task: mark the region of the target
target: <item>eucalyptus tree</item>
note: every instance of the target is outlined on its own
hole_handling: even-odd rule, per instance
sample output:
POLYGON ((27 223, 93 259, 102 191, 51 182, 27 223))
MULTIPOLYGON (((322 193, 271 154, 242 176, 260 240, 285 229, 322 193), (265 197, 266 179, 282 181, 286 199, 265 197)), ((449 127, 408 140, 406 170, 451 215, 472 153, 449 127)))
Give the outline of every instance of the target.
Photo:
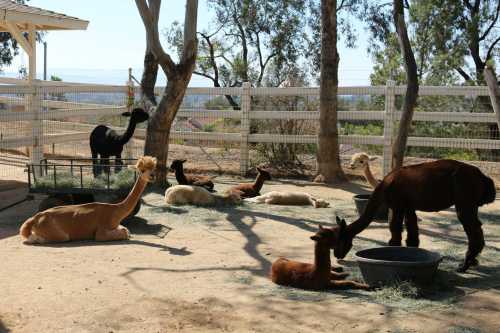
MULTIPOLYGON (((169 54, 164 51, 160 41, 158 25, 158 19, 160 12, 161 0, 136 0, 136 4, 146 30, 147 45, 146 56, 150 52, 167 77, 167 83, 163 93, 148 122, 144 154, 156 157, 158 161, 156 183, 160 185, 166 185, 167 166, 166 168, 170 132, 172 124, 183 99, 195 65, 197 50, 197 40, 196 36, 198 0, 186 0, 186 4, 183 45, 181 54, 178 63, 174 62, 169 54)), ((145 71, 154 70, 154 66, 148 66, 145 71)))

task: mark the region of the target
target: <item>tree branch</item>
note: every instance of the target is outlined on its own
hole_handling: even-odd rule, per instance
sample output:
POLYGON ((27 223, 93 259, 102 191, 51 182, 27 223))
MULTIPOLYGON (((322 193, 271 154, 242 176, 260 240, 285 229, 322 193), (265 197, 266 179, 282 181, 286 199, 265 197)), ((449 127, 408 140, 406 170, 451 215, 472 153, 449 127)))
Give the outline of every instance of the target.
POLYGON ((154 54, 168 79, 172 77, 175 70, 175 64, 171 58, 163 49, 160 42, 158 30, 157 18, 158 13, 152 12, 152 9, 159 12, 161 0, 151 0, 149 1, 151 8, 149 8, 145 0, 136 0, 136 4, 146 30, 147 38, 150 43, 152 53, 154 54))
POLYGON ((500 35, 491 45, 488 50, 486 55, 485 62, 485 63, 492 57, 492 53, 495 46, 500 40, 500 35))
POLYGON ((203 72, 193 71, 193 74, 201 76, 207 78, 211 80, 215 83, 215 79, 211 76, 210 75, 203 72))
POLYGON ((185 19, 184 24, 184 41, 183 50, 181 58, 181 63, 184 64, 189 62, 196 56, 197 50, 197 20, 198 0, 187 0, 186 3, 185 19))
POLYGON ((463 77, 465 81, 472 81, 471 77, 461 68, 460 67, 456 67, 458 68, 455 68, 458 73, 463 77))
POLYGON ((490 25, 485 31, 482 36, 479 37, 479 41, 481 41, 485 39, 495 25, 499 17, 500 11, 500 1, 498 1, 496 11, 495 17, 494 18, 490 25))

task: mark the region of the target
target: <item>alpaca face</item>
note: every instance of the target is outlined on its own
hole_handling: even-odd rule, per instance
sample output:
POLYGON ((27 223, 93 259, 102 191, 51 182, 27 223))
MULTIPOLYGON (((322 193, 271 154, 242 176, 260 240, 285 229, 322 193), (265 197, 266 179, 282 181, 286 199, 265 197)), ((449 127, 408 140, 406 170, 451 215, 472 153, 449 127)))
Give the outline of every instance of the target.
POLYGON ((329 245, 333 242, 335 242, 336 234, 334 230, 334 228, 326 228, 319 224, 319 230, 312 236, 309 238, 312 240, 319 243, 324 243, 329 245))
POLYGON ((271 180, 271 176, 269 172, 265 170, 261 169, 258 167, 256 168, 260 176, 263 180, 271 180))
POLYGON ((330 203, 323 199, 316 199, 314 202, 315 209, 316 208, 325 208, 329 207, 330 203))
POLYGON ((367 166, 370 159, 368 155, 364 153, 356 153, 358 154, 354 154, 351 159, 350 166, 349 164, 350 169, 364 168, 367 166))
POLYGON ((126 112, 122 113, 122 116, 129 117, 131 118, 131 122, 137 123, 141 123, 149 119, 149 115, 146 111, 141 108, 136 108, 131 112, 126 112))
POLYGON ((150 182, 154 180, 154 170, 156 169, 157 163, 157 159, 153 157, 148 156, 144 156, 140 158, 139 159, 136 164, 133 168, 137 170, 141 173, 141 177, 145 178, 148 182, 150 182))
POLYGON ((334 252, 334 256, 338 259, 342 259, 345 257, 352 247, 352 242, 353 238, 347 231, 347 225, 345 220, 338 217, 336 217, 337 225, 336 227, 332 228, 334 235, 330 240, 330 248, 332 248, 334 252))

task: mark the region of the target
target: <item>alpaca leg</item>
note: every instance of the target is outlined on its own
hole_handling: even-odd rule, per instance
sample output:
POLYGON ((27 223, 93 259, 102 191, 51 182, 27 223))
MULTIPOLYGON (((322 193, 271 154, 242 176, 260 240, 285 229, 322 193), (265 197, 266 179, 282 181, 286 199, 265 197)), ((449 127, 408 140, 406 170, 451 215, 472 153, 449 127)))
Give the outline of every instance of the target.
POLYGON ((479 264, 476 257, 482 250, 485 244, 484 237, 480 221, 477 215, 478 212, 477 207, 469 208, 460 207, 456 207, 457 213, 458 218, 462 224, 467 236, 468 240, 468 249, 465 258, 464 263, 460 265, 457 271, 461 272, 465 272, 471 266, 479 264))
POLYGON ((348 280, 334 280, 330 281, 330 288, 335 289, 356 289, 369 290, 371 289, 369 285, 363 283, 359 283, 354 281, 348 280))
POLYGON ((339 273, 343 272, 343 267, 341 266, 333 266, 332 264, 331 269, 331 271, 339 273))
POLYGON ((411 210, 406 212, 404 221, 406 226, 407 236, 406 243, 408 247, 419 247, 419 231, 417 222, 417 218, 416 214, 414 210, 411 210))
POLYGON ((130 234, 127 228, 120 225, 117 228, 109 230, 101 229, 97 230, 95 237, 96 242, 97 241, 104 241, 123 240, 127 240, 130 238, 130 234))
POLYGON ((103 170, 104 170, 105 175, 108 175, 110 173, 110 169, 109 162, 110 164, 109 156, 102 156, 101 154, 101 158, 100 162, 102 169, 103 170))
POLYGON ((99 156, 97 152, 98 151, 96 151, 92 149, 91 154, 92 152, 92 157, 93 173, 94 177, 97 177, 100 173, 100 169, 98 163, 99 165, 99 159, 98 161, 99 156))
POLYGON ((65 242, 71 240, 68 234, 59 228, 58 224, 51 221, 49 222, 45 221, 45 223, 38 224, 33 226, 32 230, 32 234, 28 240, 28 242, 40 243, 55 242, 65 242))
POLYGON ((401 246, 402 233, 403 227, 403 221, 404 215, 402 211, 400 210, 393 210, 392 213, 392 217, 390 221, 390 226, 391 238, 388 243, 388 245, 393 246, 401 246))
POLYGON ((117 155, 116 154, 115 161, 115 173, 119 173, 122 169, 124 163, 123 162, 121 158, 121 154, 117 155))
POLYGON ((350 275, 348 274, 350 273, 342 273, 330 272, 330 279, 333 280, 343 280, 350 275))

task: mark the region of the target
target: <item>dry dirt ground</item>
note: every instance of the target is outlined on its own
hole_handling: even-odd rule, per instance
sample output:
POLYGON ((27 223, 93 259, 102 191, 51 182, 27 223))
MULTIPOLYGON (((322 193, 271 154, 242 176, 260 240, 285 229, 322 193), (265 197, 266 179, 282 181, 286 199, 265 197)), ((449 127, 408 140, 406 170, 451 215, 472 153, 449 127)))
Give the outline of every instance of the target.
MULTIPOLYGON (((455 274, 454 270, 465 251, 465 236, 452 210, 431 214, 419 213, 421 230, 421 247, 440 251, 446 257, 441 266, 438 286, 431 292, 414 297, 380 291, 307 292, 273 285, 267 277, 271 262, 280 256, 311 262, 313 253, 313 244, 309 237, 317 228, 319 222, 330 225, 336 213, 352 221, 356 214, 351 198, 353 193, 359 193, 367 189, 354 183, 334 188, 298 181, 282 181, 265 184, 264 191, 293 189, 306 191, 330 201, 332 208, 262 206, 254 204, 220 208, 168 207, 163 203, 161 194, 150 192, 143 197, 144 203, 138 216, 126 222, 133 235, 130 241, 104 243, 82 242, 42 246, 25 246, 17 234, 20 224, 35 212, 39 198, 0 212, 0 332, 455 332, 500 332, 500 200, 480 210, 484 224, 487 246, 481 258, 481 265, 466 274, 455 274)), ((343 263, 348 271, 358 275, 352 255, 355 249, 384 244, 390 235, 386 223, 373 223, 355 242, 355 248, 343 263)), ((0 208, 24 197, 27 191, 11 183, 5 185, 0 193, 0 208)), ((240 179, 219 177, 216 186, 220 190, 240 179)))

